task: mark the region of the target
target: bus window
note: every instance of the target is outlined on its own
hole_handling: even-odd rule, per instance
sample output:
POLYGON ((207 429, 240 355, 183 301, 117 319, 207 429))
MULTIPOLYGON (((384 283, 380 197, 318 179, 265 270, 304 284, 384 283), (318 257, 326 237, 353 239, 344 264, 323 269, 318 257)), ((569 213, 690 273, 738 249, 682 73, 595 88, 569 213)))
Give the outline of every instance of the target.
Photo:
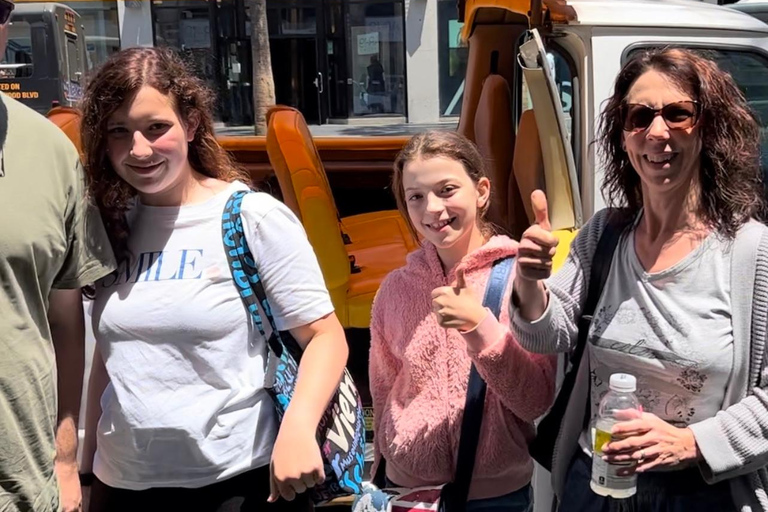
POLYGON ((33 66, 31 36, 31 27, 28 22, 21 20, 11 21, 8 30, 8 40, 4 59, 4 63, 0 68, 0 76, 4 78, 22 78, 31 77, 33 73, 33 66))

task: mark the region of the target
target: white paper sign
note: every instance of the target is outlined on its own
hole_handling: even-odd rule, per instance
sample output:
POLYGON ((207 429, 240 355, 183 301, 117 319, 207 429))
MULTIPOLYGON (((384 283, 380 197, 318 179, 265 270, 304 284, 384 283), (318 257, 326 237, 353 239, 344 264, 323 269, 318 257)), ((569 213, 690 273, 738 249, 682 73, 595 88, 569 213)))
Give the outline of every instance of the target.
POLYGON ((365 34, 361 34, 357 36, 357 51, 358 55, 370 55, 379 53, 379 32, 372 32, 365 34))

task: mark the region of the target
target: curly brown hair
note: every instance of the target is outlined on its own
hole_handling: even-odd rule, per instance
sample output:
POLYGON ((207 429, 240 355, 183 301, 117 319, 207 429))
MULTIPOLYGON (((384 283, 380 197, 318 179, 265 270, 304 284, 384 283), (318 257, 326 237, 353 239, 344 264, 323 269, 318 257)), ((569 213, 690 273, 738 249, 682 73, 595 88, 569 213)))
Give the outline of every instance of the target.
POLYGON ((193 140, 189 145, 188 161, 194 170, 206 176, 230 182, 239 179, 248 182, 247 174, 237 167, 227 152, 220 146, 215 137, 212 114, 216 97, 195 74, 175 51, 165 48, 132 48, 116 53, 99 69, 89 82, 81 107, 83 117, 81 125, 86 182, 90 196, 98 206, 118 263, 128 258, 127 244, 129 229, 125 214, 132 205, 137 192, 115 172, 107 155, 107 124, 111 115, 144 86, 149 86, 170 97, 182 120, 187 122, 193 119, 199 123, 193 140))
MULTIPOLYGON (((418 240, 418 234, 410 219, 408 212, 403 183, 403 170, 407 164, 419 158, 428 158, 443 157, 460 162, 473 183, 477 185, 481 178, 488 178, 484 161, 475 144, 467 138, 456 132, 448 131, 431 130, 412 136, 399 153, 395 160, 392 178, 392 189, 398 209, 405 219, 413 236, 418 240)), ((496 233, 496 227, 486 219, 491 200, 489 195, 489 200, 478 212, 478 225, 484 236, 489 237, 496 233)))
POLYGON ((613 94, 602 113, 596 142, 606 164, 605 179, 601 190, 611 206, 623 206, 627 215, 636 215, 643 203, 642 191, 640 179, 622 146, 623 128, 623 106, 630 89, 637 79, 646 72, 652 70, 662 73, 700 105, 701 111, 698 127, 702 141, 701 168, 699 176, 700 194, 698 205, 700 218, 716 231, 730 238, 734 236, 739 227, 751 218, 764 219, 766 209, 760 165, 760 126, 754 113, 731 76, 719 68, 715 62, 696 52, 679 48, 666 47, 641 52, 624 65, 616 80, 613 94))

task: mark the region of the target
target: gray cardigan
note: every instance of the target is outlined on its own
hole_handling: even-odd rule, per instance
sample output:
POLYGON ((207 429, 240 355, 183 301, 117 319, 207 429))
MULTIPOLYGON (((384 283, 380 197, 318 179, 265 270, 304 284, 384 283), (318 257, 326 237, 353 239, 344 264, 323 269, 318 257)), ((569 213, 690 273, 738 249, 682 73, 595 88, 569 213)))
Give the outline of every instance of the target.
MULTIPOLYGON (((734 342, 734 368, 727 386, 723 409, 716 416, 691 425, 703 458, 699 469, 709 484, 729 479, 735 504, 741 512, 768 511, 768 371, 765 364, 765 348, 768 323, 768 227, 751 221, 741 228, 735 240, 731 269, 731 299, 734 342)), ((547 309, 540 319, 530 323, 521 317, 517 308, 510 302, 512 329, 523 348, 535 353, 557 353, 570 351, 576 343, 577 322, 586 297, 592 258, 605 224, 607 210, 603 210, 590 219, 574 240, 568 257, 562 268, 547 282, 550 300, 547 309)), ((589 388, 589 357, 583 357, 555 447, 552 474, 552 486, 559 497, 562 493, 569 464, 578 446, 589 388)))

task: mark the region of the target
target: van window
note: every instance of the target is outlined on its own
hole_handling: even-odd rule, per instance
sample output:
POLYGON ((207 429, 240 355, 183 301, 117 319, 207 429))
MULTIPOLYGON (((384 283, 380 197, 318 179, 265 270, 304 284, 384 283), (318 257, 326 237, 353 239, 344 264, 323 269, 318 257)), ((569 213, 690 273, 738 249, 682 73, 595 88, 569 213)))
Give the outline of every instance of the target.
MULTIPOLYGON (((559 49, 553 48, 547 49, 547 57, 551 73, 554 79, 558 92, 566 123, 567 133, 570 141, 572 140, 573 118, 573 87, 572 89, 573 76, 572 71, 567 61, 561 53, 559 49)), ((532 108, 532 104, 528 91, 527 85, 523 76, 522 83, 522 105, 520 111, 521 112, 532 108)))
MULTIPOLYGON (((748 102, 759 118, 762 130, 762 143, 761 166, 766 177, 768 177, 768 58, 756 52, 745 50, 713 48, 704 49, 697 47, 691 49, 699 51, 705 56, 715 61, 721 69, 729 73, 742 91, 748 102)), ((649 49, 645 47, 632 50, 625 58, 626 63, 636 52, 649 49)))
POLYGON ((11 22, 8 28, 8 40, 2 67, 0 67, 0 75, 3 78, 22 78, 31 77, 33 73, 33 57, 31 31, 31 26, 27 21, 21 20, 11 22))
POLYGON ((768 173, 768 59, 758 54, 744 51, 719 49, 711 51, 711 56, 725 72, 729 72, 745 96, 748 102, 759 118, 762 130, 762 145, 761 163, 764 173, 768 173))

